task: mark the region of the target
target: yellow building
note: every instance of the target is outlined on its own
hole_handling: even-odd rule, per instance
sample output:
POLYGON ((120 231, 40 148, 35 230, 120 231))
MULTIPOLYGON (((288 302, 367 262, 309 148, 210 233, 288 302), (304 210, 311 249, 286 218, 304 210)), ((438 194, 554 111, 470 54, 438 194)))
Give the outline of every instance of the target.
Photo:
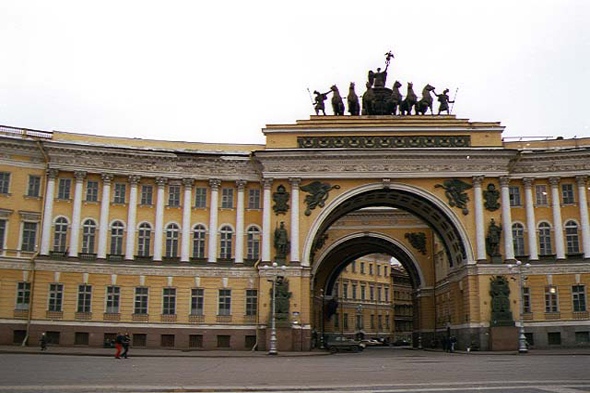
MULTIPOLYGON (((517 326, 523 323, 530 342, 536 346, 587 345, 590 325, 585 296, 590 280, 590 227, 588 222, 587 177, 590 172, 590 139, 502 142, 503 125, 475 122, 450 116, 314 116, 294 124, 270 125, 264 129, 265 145, 211 144, 144 140, 0 127, 0 344, 19 342, 28 334, 33 344, 45 330, 60 345, 101 345, 118 331, 129 330, 135 346, 193 348, 267 349, 271 280, 280 275, 288 281, 286 318, 278 327, 279 350, 309 350, 313 332, 331 327, 324 306, 345 266, 376 254, 395 258, 405 267, 412 285, 414 343, 432 343, 437 333, 451 331, 461 348, 475 343, 483 349, 492 347, 490 279, 501 275, 509 280, 510 310, 517 326), (381 226, 349 222, 374 207, 406 212, 408 222, 384 220, 381 226), (523 318, 519 311, 518 271, 510 267, 518 260, 524 261, 523 318)), ((363 326, 370 324, 370 312, 363 309, 363 326)), ((391 322, 395 313, 373 312, 391 322)))

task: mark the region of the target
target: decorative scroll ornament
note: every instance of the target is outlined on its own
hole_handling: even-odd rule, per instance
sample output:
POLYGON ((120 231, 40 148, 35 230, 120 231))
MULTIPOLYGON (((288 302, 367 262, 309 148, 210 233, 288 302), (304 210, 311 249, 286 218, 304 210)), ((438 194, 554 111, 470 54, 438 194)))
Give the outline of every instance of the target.
POLYGON ((500 197, 500 194, 493 183, 487 185, 487 190, 483 192, 483 196, 485 200, 484 207, 489 211, 495 211, 500 208, 500 204, 498 201, 500 197))
POLYGON ((490 279, 491 313, 491 327, 500 326, 514 326, 514 322, 510 308, 510 302, 509 298, 510 292, 508 281, 504 276, 497 276, 490 279))
POLYGON ((472 185, 466 183, 461 180, 457 179, 453 179, 449 180, 445 180, 442 185, 437 183, 434 188, 442 188, 445 190, 445 194, 449 202, 448 202, 451 207, 457 207, 461 209, 463 214, 466 215, 470 212, 467 208, 467 202, 469 201, 469 197, 464 191, 472 188, 472 185))
POLYGON ((410 244, 424 255, 426 255, 426 237, 425 233, 421 232, 417 232, 419 233, 407 233, 405 234, 405 238, 409 240, 410 244))
POLYGON ((279 185, 276 192, 273 195, 273 200, 275 203, 273 209, 276 215, 282 214, 286 214, 289 208, 288 202, 290 194, 288 193, 283 185, 279 185))
POLYGON ((307 185, 300 187, 301 191, 311 194, 306 196, 304 201, 307 205, 307 208, 305 212, 305 216, 310 216, 312 211, 318 206, 320 207, 324 207, 326 201, 329 196, 329 191, 333 189, 340 189, 339 185, 332 186, 328 183, 322 183, 318 181, 315 181, 307 185))

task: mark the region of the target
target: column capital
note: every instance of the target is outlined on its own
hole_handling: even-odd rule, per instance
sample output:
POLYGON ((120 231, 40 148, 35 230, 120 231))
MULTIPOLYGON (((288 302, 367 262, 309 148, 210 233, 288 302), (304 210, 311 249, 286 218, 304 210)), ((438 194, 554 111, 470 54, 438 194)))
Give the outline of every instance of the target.
POLYGON ((48 169, 46 172, 47 175, 49 179, 54 179, 58 177, 59 171, 58 169, 48 169))
POLYGON ((275 179, 271 178, 264 178, 263 180, 262 178, 263 188, 266 189, 270 189, 272 186, 273 180, 275 179))
POLYGON ((137 185, 141 179, 141 176, 137 175, 130 175, 128 178, 129 183, 132 185, 137 185))
POLYGON ((550 177, 549 180, 550 185, 553 187, 555 187, 559 186, 560 178, 561 177, 550 177))
POLYGON ((158 187, 163 187, 168 183, 168 179, 164 177, 157 177, 156 180, 155 180, 158 187))
POLYGON ((110 184, 114 177, 114 175, 109 173, 102 173, 101 175, 102 179, 105 184, 110 184))
POLYGON ((189 178, 184 178, 183 177, 182 182, 185 187, 190 187, 191 187, 191 189, 195 182, 195 179, 189 178))
POLYGON ((526 177, 522 179, 524 184, 525 188, 531 188, 533 184, 535 179, 533 178, 526 177))
POLYGON ((209 183, 210 187, 214 190, 218 190, 221 184, 221 180, 219 179, 209 179, 209 183))
POLYGON ((479 176, 473 176, 472 180, 473 184, 473 186, 477 186, 481 187, 482 184, 484 179, 485 179, 485 176, 481 175, 477 175, 479 176))
POLYGON ((510 180, 510 178, 506 176, 503 176, 499 178, 499 182, 501 187, 508 187, 510 180))
POLYGON ((588 177, 587 175, 578 175, 577 174, 576 179, 578 186, 581 186, 585 188, 588 177))
POLYGON ((247 181, 243 180, 237 180, 236 183, 238 190, 239 191, 244 191, 245 187, 247 183, 247 181))
POLYGON ((87 176, 87 172, 83 171, 75 171, 74 174, 74 176, 77 182, 82 182, 85 178, 87 176))
POLYGON ((294 188, 299 188, 301 182, 301 178, 289 178, 289 181, 293 189, 294 188))

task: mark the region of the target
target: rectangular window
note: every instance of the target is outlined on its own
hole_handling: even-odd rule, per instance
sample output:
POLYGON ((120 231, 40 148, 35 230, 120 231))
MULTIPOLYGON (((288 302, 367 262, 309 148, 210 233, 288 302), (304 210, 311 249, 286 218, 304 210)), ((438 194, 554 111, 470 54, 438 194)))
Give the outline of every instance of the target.
POLYGON ((387 286, 385 287, 384 288, 385 302, 389 302, 389 287, 387 286))
POLYGON ((204 315, 204 289, 198 288, 193 288, 191 291, 191 315, 201 316, 204 315))
POLYGON ((551 345, 561 345, 561 333, 559 332, 548 332, 548 344, 551 345))
POLYGON ((369 298, 372 302, 373 301, 375 300, 375 290, 374 286, 370 286, 369 291, 369 298))
POLYGON ((49 291, 49 296, 48 311, 55 312, 62 312, 63 290, 63 284, 50 284, 49 291))
POLYGON ((558 312, 557 292, 557 288, 554 286, 547 286, 545 290, 545 312, 549 313, 553 313, 558 312))
POLYGON ((58 194, 57 199, 65 200, 69 200, 70 199, 71 191, 71 179, 67 178, 60 178, 58 184, 58 194))
POLYGON ((134 313, 135 314, 148 314, 148 287, 136 287, 135 290, 134 313))
POLYGON ((378 315, 378 329, 382 329, 383 327, 383 317, 382 315, 378 315))
POLYGON ((574 188, 573 184, 563 184, 561 185, 562 193, 562 203, 565 204, 573 204, 575 203, 574 196, 574 188))
POLYGON ((197 187, 195 190, 195 208, 206 208, 207 194, 207 189, 205 188, 197 187))
POLYGON ((171 348, 175 347, 175 335, 171 334, 162 334, 161 337, 161 347, 167 347, 171 348))
POLYGON ((377 299, 380 303, 382 300, 382 287, 379 286, 377 289, 377 299))
POLYGON ((227 316, 231 315, 231 290, 225 289, 220 289, 219 292, 218 315, 221 316, 227 316))
POLYGON ((140 334, 134 333, 132 339, 132 345, 135 347, 145 347, 147 344, 147 335, 145 334, 140 334))
POLYGON ((334 322, 334 326, 335 328, 339 328, 340 326, 340 315, 339 313, 335 313, 334 318, 335 316, 334 322))
POLYGON ((339 293, 340 286, 339 288, 339 283, 335 283, 334 285, 333 292, 333 296, 337 297, 336 298, 340 297, 340 291, 339 293))
POLYGON ((580 332, 575 332, 575 340, 576 344, 584 344, 586 345, 590 343, 590 332, 586 331, 578 331, 580 332))
POLYGON ((373 275, 373 264, 369 264, 369 274, 372 275, 373 275))
POLYGON ((36 176, 30 175, 29 178, 27 193, 27 196, 34 197, 39 197, 40 195, 40 186, 41 180, 40 176, 36 176))
POLYGON ((30 292, 31 284, 28 282, 19 282, 17 286, 17 290, 16 307, 17 310, 28 310, 30 302, 30 292))
POLYGON ((362 262, 360 264, 360 272, 361 274, 365 274, 365 264, 366 263, 362 262))
POLYGON ((348 284, 346 283, 343 284, 343 288, 342 295, 343 299, 348 299, 348 284))
POLYGON ((0 194, 7 194, 9 193, 10 173, 6 172, 0 172, 0 194))
POLYGON ((249 190, 248 201, 248 208, 251 209, 260 209, 260 205, 261 193, 259 189, 251 189, 249 190))
POLYGON ((7 220, 0 220, 0 254, 5 247, 5 238, 6 234, 7 220))
POLYGON ((120 183, 115 183, 114 186, 114 190, 113 203, 120 204, 125 204, 126 196, 126 184, 120 183))
POLYGON ((203 348, 203 335, 189 335, 189 348, 203 348))
POLYGON ((106 309, 106 313, 119 313, 120 295, 120 287, 114 286, 107 286, 106 309))
POLYGON ((535 188, 535 199, 536 197, 535 204, 538 206, 547 206, 548 204, 548 199, 547 186, 545 185, 536 185, 535 188))
POLYGON ((153 186, 149 185, 142 185, 141 190, 141 199, 140 204, 142 205, 151 206, 153 203, 153 186))
POLYGON ((380 276, 381 276, 381 265, 377 265, 377 275, 380 276))
POLYGON ((530 287, 524 287, 522 288, 523 292, 523 312, 526 313, 531 313, 530 291, 530 287))
POLYGON ((357 286, 358 285, 354 284, 352 286, 352 299, 356 300, 357 298, 357 286))
POLYGON ((257 313, 257 290, 246 290, 246 315, 249 316, 255 316, 257 313))
POLYGON ((249 350, 253 349, 256 344, 257 340, 255 335, 246 335, 245 338, 245 347, 248 351, 249 350))
POLYGON ((75 332, 75 340, 74 345, 83 346, 88 346, 89 344, 89 333, 87 332, 75 332))
POLYGON ((180 205, 180 199, 181 189, 180 185, 170 185, 169 187, 168 204, 169 207, 179 207, 180 205))
POLYGON ((89 285, 83 284, 79 286, 78 294, 78 298, 77 313, 91 313, 91 305, 92 287, 89 285))
POLYGON ((362 314, 358 315, 356 315, 356 327, 357 329, 361 329, 364 328, 364 319, 362 314))
POLYGON ((509 196, 510 206, 522 206, 521 202, 520 189, 518 186, 510 186, 509 189, 509 196))
POLYGON ((176 292, 176 288, 163 288, 163 302, 162 315, 175 315, 176 292))
POLYGON ((375 329, 375 316, 376 315, 372 314, 370 316, 370 327, 371 329, 375 329))
POLYGON ((233 191, 235 191, 231 188, 222 188, 222 195, 221 208, 233 208, 233 191))
POLYGON ((22 238, 21 251, 30 252, 34 252, 36 247, 36 243, 37 223, 29 222, 23 222, 23 231, 22 238))
POLYGON ((220 348, 230 348, 230 336, 228 335, 217 335, 217 347, 220 348))
POLYGON ((90 181, 90 179, 87 183, 86 192, 86 201, 91 202, 97 202, 98 200, 98 189, 99 185, 98 181, 90 181))
POLYGON ((365 300, 366 298, 366 287, 363 285, 361 285, 361 300, 365 300))
POLYGON ((353 261, 351 264, 351 271, 352 273, 356 273, 356 261, 353 261))
POLYGON ((383 275, 386 276, 387 276, 387 272, 388 272, 387 266, 384 266, 383 269, 383 275))
POLYGON ((348 329, 349 325, 349 317, 348 313, 344 313, 343 320, 343 327, 344 329, 348 329))
POLYGON ((585 285, 576 285, 572 287, 573 312, 585 312, 586 310, 585 285))

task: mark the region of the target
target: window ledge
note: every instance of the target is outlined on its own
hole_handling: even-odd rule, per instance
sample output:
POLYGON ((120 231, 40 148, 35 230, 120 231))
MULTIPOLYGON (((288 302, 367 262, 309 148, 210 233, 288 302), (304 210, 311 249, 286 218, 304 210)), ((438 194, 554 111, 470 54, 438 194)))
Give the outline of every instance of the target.
POLYGON ((13 196, 12 195, 12 193, 0 193, 0 196, 7 197, 13 196))
POLYGON ((42 199, 41 197, 37 195, 38 196, 32 195, 24 195, 22 196, 26 199, 40 200, 42 199))
POLYGON ((127 206, 127 203, 123 202, 111 202, 110 205, 113 206, 127 206))
POLYGON ((179 209, 183 206, 179 205, 166 205, 166 207, 165 205, 166 209, 179 209))
POLYGON ((62 202, 71 203, 72 201, 72 199, 68 198, 55 198, 54 201, 58 202, 62 202))
POLYGON ((135 322, 148 322, 149 320, 149 314, 133 314, 132 316, 132 320, 135 322))
POLYGON ((166 323, 175 323, 177 320, 177 315, 175 314, 162 314, 160 317, 160 321, 166 323))

